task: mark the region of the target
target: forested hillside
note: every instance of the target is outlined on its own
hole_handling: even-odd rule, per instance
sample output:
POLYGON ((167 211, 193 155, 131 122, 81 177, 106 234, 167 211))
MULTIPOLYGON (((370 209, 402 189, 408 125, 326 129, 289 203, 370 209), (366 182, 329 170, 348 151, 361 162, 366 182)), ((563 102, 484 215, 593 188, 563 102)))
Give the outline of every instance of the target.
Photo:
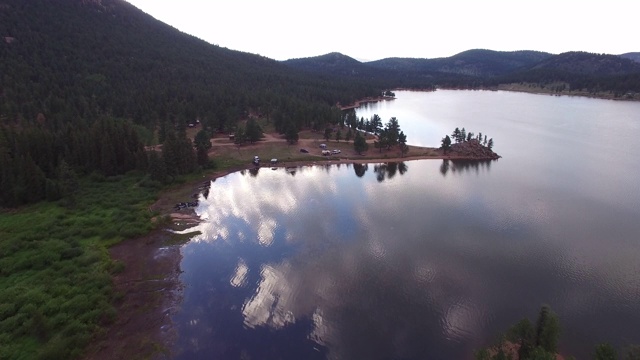
POLYGON ((598 54, 593 54, 585 52, 567 52, 546 59, 534 65, 530 70, 536 70, 540 69, 560 71, 575 74, 581 74, 599 76, 609 76, 622 75, 640 72, 640 63, 614 55, 598 54))
POLYGON ((155 129, 180 127, 198 119, 208 131, 231 131, 249 112, 278 117, 299 127, 312 126, 322 127, 324 123, 339 115, 333 105, 379 94, 381 90, 370 83, 336 78, 326 79, 293 70, 278 62, 261 56, 231 50, 209 44, 154 19, 123 0, 82 1, 78 0, 2 0, 0 4, 0 152, 0 205, 11 206, 59 196, 60 165, 63 159, 73 171, 83 174, 99 171, 107 176, 147 167, 142 145, 152 140, 155 129))
POLYGON ((227 118, 250 108, 268 110, 268 106, 278 106, 295 100, 325 105, 349 101, 370 93, 371 88, 346 82, 333 85, 295 73, 278 62, 256 55, 220 48, 183 33, 154 19, 122 0, 105 0, 94 2, 75 0, 7 0, 0 9, 0 34, 4 39, 1 46, 2 98, 0 111, 5 122, 21 117, 32 121, 40 111, 53 119, 66 116, 89 117, 104 114, 133 119, 136 123, 149 124, 160 118, 171 115, 192 119, 196 117, 215 118, 214 124, 224 124, 227 118))
POLYGON ((615 55, 597 54, 582 52, 568 52, 547 58, 529 69, 505 75, 492 80, 492 84, 526 82, 540 85, 557 84, 561 82, 563 89, 584 91, 594 94, 610 93, 613 98, 633 98, 640 94, 640 63, 615 55))
POLYGON ((380 69, 392 69, 399 70, 404 69, 416 72, 428 72, 447 73, 480 77, 485 77, 501 75, 530 67, 552 56, 552 54, 534 51, 523 51, 503 52, 481 49, 475 49, 463 52, 447 58, 425 59, 397 58, 392 58, 384 59, 367 63, 367 64, 380 69))
MULTIPOLYGON (((402 88, 406 87, 419 88, 427 88, 431 87, 435 84, 436 72, 431 70, 423 71, 417 71, 410 67, 398 69, 393 67, 382 67, 372 66, 371 63, 364 63, 342 54, 338 53, 330 53, 324 55, 306 58, 285 60, 283 63, 290 67, 312 75, 320 75, 326 78, 336 80, 362 81, 373 85, 377 88, 402 88)), ((441 75, 437 80, 444 81, 441 75)))

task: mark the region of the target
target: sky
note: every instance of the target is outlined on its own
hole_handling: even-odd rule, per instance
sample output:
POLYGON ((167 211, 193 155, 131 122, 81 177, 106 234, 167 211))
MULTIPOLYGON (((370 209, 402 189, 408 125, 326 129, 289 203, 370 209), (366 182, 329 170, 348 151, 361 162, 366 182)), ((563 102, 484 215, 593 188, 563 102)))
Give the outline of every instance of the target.
POLYGON ((630 0, 593 0, 589 1, 559 0, 512 0, 508 1, 488 0, 412 0, 365 1, 359 0, 288 0, 127 0, 139 9, 176 28, 213 44, 235 50, 257 54, 278 60, 316 56, 332 52, 339 52, 362 61, 369 61, 392 57, 431 58, 448 57, 469 49, 488 49, 500 51, 535 50, 557 54, 568 51, 581 51, 612 54, 640 51, 637 39, 637 4, 630 0))

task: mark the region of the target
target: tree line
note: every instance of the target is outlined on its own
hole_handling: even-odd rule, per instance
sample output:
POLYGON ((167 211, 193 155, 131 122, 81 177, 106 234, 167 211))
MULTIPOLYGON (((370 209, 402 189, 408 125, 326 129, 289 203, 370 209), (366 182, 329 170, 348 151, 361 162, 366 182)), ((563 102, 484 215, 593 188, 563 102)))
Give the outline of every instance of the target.
POLYGON ((382 120, 378 114, 373 114, 369 120, 362 117, 358 120, 355 111, 347 111, 342 119, 342 123, 350 128, 347 134, 347 140, 349 140, 351 135, 351 129, 356 130, 354 141, 354 148, 358 154, 368 150, 368 145, 364 136, 360 132, 368 133, 375 136, 374 145, 381 153, 383 149, 388 150, 396 146, 400 149, 402 156, 408 152, 407 137, 405 133, 401 130, 399 122, 396 117, 391 117, 388 122, 383 124, 382 120))
POLYGON ((52 131, 45 124, 23 128, 4 126, 0 126, 0 206, 15 206, 45 200, 56 200, 74 193, 76 176, 99 172, 106 176, 122 174, 132 170, 147 168, 147 157, 135 127, 131 122, 121 119, 101 118, 90 124, 79 123, 74 126, 68 125, 52 131))

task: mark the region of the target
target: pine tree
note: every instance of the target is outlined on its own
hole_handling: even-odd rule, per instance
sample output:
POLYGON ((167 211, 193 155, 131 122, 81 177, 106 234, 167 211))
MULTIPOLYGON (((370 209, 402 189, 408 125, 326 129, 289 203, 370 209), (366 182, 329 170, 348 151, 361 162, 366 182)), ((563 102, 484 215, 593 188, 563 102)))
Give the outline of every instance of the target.
POLYGON ((402 157, 407 153, 409 148, 406 143, 407 141, 406 135, 401 130, 398 136, 398 141, 401 152, 402 157))
POLYGON ((559 320, 556 314, 552 312, 548 305, 542 305, 536 325, 536 345, 542 348, 546 351, 553 354, 557 352, 557 348, 560 332, 559 320))
POLYGON ((323 136, 326 141, 330 141, 329 140, 331 136, 332 129, 330 128, 326 128, 324 132, 324 134, 323 136))
POLYGON ((254 118, 250 118, 247 122, 245 132, 247 140, 251 143, 254 143, 260 140, 263 136, 263 131, 254 118))
POLYGON ((445 156, 451 147, 451 140, 449 136, 447 135, 442 139, 441 144, 441 148, 443 149, 445 156))
POLYGON ((288 143, 292 145, 293 144, 297 143, 299 139, 299 134, 297 129, 293 123, 291 123, 288 127, 285 133, 285 137, 288 143))
POLYGON ((351 140, 353 133, 352 135, 352 131, 350 127, 349 127, 346 135, 345 136, 345 141, 349 142, 351 140))
POLYGON ((194 139, 194 145, 196 149, 197 155, 197 163, 202 166, 207 165, 209 160, 208 155, 209 148, 210 150, 212 146, 208 133, 204 130, 200 130, 196 135, 194 139))
POLYGON ((164 160, 160 157, 156 151, 149 151, 148 156, 148 161, 149 167, 148 171, 150 176, 152 180, 158 181, 163 183, 167 181, 167 168, 164 160))
POLYGON ((387 134, 387 148, 393 147, 394 146, 398 144, 398 136, 400 132, 400 126, 398 121, 396 117, 392 117, 389 121, 386 126, 387 134))
POLYGON ((452 136, 456 143, 459 143, 460 141, 460 135, 461 133, 458 127, 456 127, 452 134, 452 136))
POLYGON ((356 132, 356 135, 354 141, 354 150, 360 155, 369 148, 365 138, 359 133, 361 132, 356 132))

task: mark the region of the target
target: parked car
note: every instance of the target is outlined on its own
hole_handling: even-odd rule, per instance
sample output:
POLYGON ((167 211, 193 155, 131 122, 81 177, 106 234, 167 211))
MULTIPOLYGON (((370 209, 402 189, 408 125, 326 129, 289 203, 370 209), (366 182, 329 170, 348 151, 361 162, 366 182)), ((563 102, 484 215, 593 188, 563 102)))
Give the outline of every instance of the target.
POLYGON ((306 150, 308 149, 302 148, 300 150, 301 153, 307 153, 310 151, 306 150))
POLYGON ((332 154, 340 154, 341 152, 342 151, 338 149, 334 149, 333 151, 332 149, 332 154))
POLYGON ((318 146, 322 149, 326 149, 327 148, 326 144, 323 143, 318 146))
POLYGON ((331 154, 332 153, 328 150, 322 150, 322 155, 325 156, 330 156, 331 154))

